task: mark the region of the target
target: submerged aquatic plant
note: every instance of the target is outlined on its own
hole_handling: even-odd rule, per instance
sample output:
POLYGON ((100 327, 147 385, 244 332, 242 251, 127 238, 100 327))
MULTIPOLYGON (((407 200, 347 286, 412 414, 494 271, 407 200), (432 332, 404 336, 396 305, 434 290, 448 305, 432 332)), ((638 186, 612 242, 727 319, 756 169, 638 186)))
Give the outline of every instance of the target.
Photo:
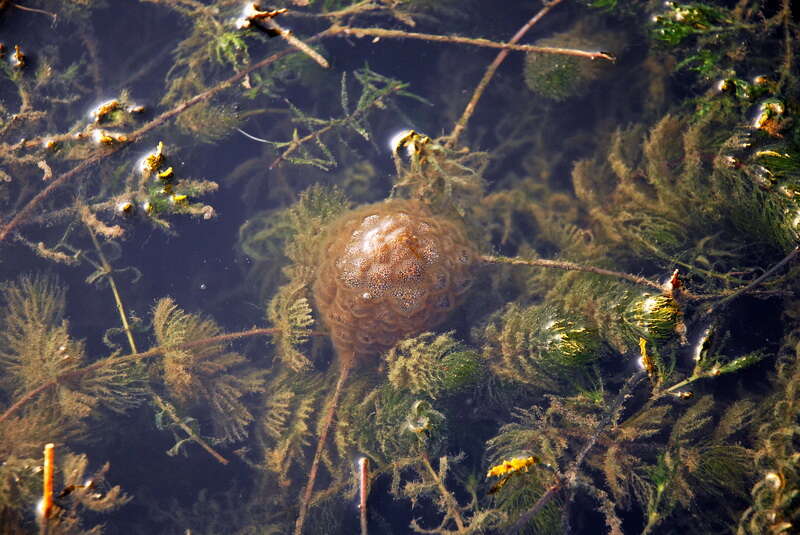
MULTIPOLYGON (((526 55, 524 70, 525 83, 531 91, 540 96, 557 101, 562 101, 585 94, 593 82, 604 75, 608 75, 611 70, 611 66, 591 59, 542 53, 533 51, 526 55)), ((587 50, 601 50, 613 56, 619 53, 621 37, 610 32, 589 28, 579 22, 576 26, 565 32, 536 41, 536 46, 553 47, 566 47, 587 50)))
POLYGON ((153 312, 153 322, 156 338, 160 345, 177 349, 166 350, 162 359, 164 383, 172 399, 184 410, 190 410, 199 404, 211 408, 210 417, 213 425, 215 440, 221 443, 242 441, 248 435, 247 428, 254 418, 241 399, 245 395, 263 391, 262 373, 255 371, 233 374, 236 368, 241 369, 246 362, 245 357, 237 353, 226 351, 224 345, 210 345, 194 350, 183 350, 176 347, 188 341, 219 336, 223 332, 213 321, 188 314, 179 308, 171 298, 163 298, 155 306, 153 312))
MULTIPOLYGON (((186 444, 194 441, 224 465, 235 455, 245 473, 223 467, 214 489, 192 489, 191 499, 159 500, 168 490, 135 480, 146 514, 141 529, 284 533, 353 531, 347 498, 369 486, 398 500, 367 499, 360 507, 361 531, 441 534, 592 531, 624 532, 719 531, 738 522, 741 532, 789 531, 796 522, 797 465, 793 442, 794 298, 798 269, 798 103, 792 7, 746 0, 731 8, 710 2, 659 6, 604 0, 566 6, 551 0, 506 41, 425 32, 436 20, 472 30, 498 14, 471 2, 281 2, 273 6, 230 0, 205 3, 165 0, 121 7, 89 2, 62 6, 46 0, 36 7, 0 2, 5 24, 16 16, 58 17, 57 31, 31 24, 30 31, 59 46, 67 34, 83 47, 41 46, 12 34, 2 66, 0 121, 0 239, 4 284, 0 339, 0 508, 23 514, 37 495, 41 443, 64 442, 75 451, 125 442, 135 448, 152 437, 138 427, 114 425, 105 415, 153 401, 158 426, 176 433, 168 454, 187 453, 190 459, 134 459, 174 472, 207 468, 186 444), (211 264, 231 247, 214 239, 214 254, 180 216, 230 221, 235 188, 257 212, 240 227, 236 265, 246 283, 214 289, 211 264), (136 45, 119 64, 97 19, 125 17, 126 8, 162 18, 171 28, 143 25, 136 45), (51 262, 74 270, 87 261, 90 292, 69 292, 49 277, 16 277, 14 272, 51 262), (621 52, 633 41, 618 70, 607 52, 552 47, 563 33, 521 45, 533 26, 556 12, 551 32, 568 26, 573 46, 621 52), (450 46, 498 49, 479 82, 472 65, 456 73, 450 46), (384 160, 365 158, 400 118, 406 130, 390 147, 396 173, 392 183, 383 176, 384 160), (508 55, 526 53, 526 77, 494 77, 508 55), (110 320, 92 298, 108 286, 120 319, 110 320), (163 298, 158 274, 179 290, 186 274, 192 295, 163 298), (421 59, 410 65, 381 64, 384 49, 421 59), (201 260, 155 267, 144 258, 163 254, 201 260), (688 77, 695 84, 691 98, 672 99, 671 87, 688 77), (272 326, 227 333, 221 325, 264 320, 272 326), (265 334, 274 335, 274 344, 231 342, 265 334), (146 284, 133 292, 124 274, 141 274, 146 284), (354 457, 369 458, 370 470, 354 475, 354 457), (207 308, 201 316, 176 305, 193 301, 207 308), (475 82, 475 91, 462 97, 452 88, 475 82), (220 189, 213 208, 199 199, 220 189), (571 109, 572 96, 580 96, 584 114, 571 109), (203 167, 214 181, 189 178, 203 167), (436 73, 430 79, 407 81, 411 74, 436 73), (317 335, 330 334, 336 354, 317 335), (146 332, 155 344, 139 352, 146 332), (527 85, 553 100, 532 98, 527 85), (142 82, 154 72, 165 84, 142 82), (102 355, 100 337, 115 348, 102 355), (150 327, 138 316, 151 308, 150 327), (324 185, 346 176, 340 189, 324 185)), ((118 488, 99 499, 81 485, 86 459, 66 471, 70 518, 93 519, 80 508, 108 509, 128 499, 118 488)))

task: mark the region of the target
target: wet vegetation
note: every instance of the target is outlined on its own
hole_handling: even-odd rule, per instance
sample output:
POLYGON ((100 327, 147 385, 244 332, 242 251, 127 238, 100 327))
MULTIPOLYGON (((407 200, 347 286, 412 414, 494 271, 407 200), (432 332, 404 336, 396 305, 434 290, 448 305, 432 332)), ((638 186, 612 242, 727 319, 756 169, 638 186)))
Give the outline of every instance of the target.
POLYGON ((800 142, 797 14, 789 1, 640 2, 631 0, 561 0, 488 9, 482 2, 411 0, 287 0, 268 5, 238 0, 0 1, 0 530, 4 533, 536 533, 794 533, 800 525, 800 142), (45 444, 55 444, 55 467, 41 455, 45 444))

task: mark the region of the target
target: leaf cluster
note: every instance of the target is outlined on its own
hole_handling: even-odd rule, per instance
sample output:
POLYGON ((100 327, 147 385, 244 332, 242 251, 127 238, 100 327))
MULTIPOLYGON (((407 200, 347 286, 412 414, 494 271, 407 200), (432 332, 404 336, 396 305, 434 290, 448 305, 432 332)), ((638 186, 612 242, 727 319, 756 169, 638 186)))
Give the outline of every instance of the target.
POLYGON ((633 127, 615 132, 606 159, 585 160, 577 163, 572 174, 576 195, 588 211, 595 235, 607 244, 628 245, 615 251, 628 251, 688 271, 696 284, 712 287, 731 287, 742 282, 741 273, 751 272, 763 258, 750 254, 757 250, 765 252, 790 249, 798 238, 789 214, 793 213, 793 200, 764 191, 753 179, 747 165, 732 167, 726 157, 739 134, 726 134, 736 128, 735 119, 720 108, 718 120, 713 113, 696 122, 670 115, 663 117, 644 140, 640 127, 633 127), (707 228, 721 229, 717 233, 709 235, 707 228), (713 164, 707 164, 709 154, 714 155, 713 164))
MULTIPOLYGON (((227 351, 223 344, 211 344, 191 350, 173 348, 165 351, 159 370, 171 398, 184 410, 195 410, 202 406, 209 413, 215 439, 220 442, 237 442, 247 437, 249 424, 255 419, 244 400, 245 395, 263 391, 263 373, 249 368, 245 357, 238 353, 227 351)), ((174 346, 194 340, 214 337, 223 333, 215 321, 184 312, 171 298, 161 298, 153 308, 153 327, 159 346, 174 346)))
MULTIPOLYGON (((0 368, 3 372, 0 387, 8 400, 54 381, 54 386, 33 404, 27 415, 57 434, 50 438, 64 437, 79 430, 89 417, 96 417, 101 409, 122 412, 141 403, 145 390, 141 371, 130 365, 98 367, 90 373, 70 377, 69 373, 87 364, 84 342, 73 338, 69 332, 69 325, 64 318, 66 303, 66 291, 54 277, 38 276, 23 276, 15 282, 7 283, 2 289, 3 312, 0 316, 0 368), (41 420, 52 420, 48 425, 41 420), (59 427, 65 435, 58 432, 59 427)), ((35 425, 29 430, 35 433, 35 425)))
POLYGON ((443 393, 453 392, 475 382, 482 366, 477 353, 466 348, 453 337, 453 332, 438 335, 428 332, 410 339, 402 340, 386 353, 387 377, 390 384, 397 390, 408 390, 415 395, 424 395, 430 399, 435 399, 443 393))
POLYGON ((605 351, 598 333, 582 324, 579 320, 568 319, 550 307, 532 306, 524 308, 512 303, 487 326, 483 334, 487 342, 483 349, 484 357, 493 373, 508 381, 525 384, 546 391, 557 391, 562 383, 580 383, 587 366, 602 357, 605 351))

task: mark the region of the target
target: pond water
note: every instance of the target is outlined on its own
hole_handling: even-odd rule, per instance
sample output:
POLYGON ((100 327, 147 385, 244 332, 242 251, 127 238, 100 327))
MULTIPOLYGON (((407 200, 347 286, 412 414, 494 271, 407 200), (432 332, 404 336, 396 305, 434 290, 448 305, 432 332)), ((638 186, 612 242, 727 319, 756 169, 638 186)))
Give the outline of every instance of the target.
POLYGON ((654 2, 595 0, 497 3, 450 0, 279 0, 271 4, 226 0, 0 0, 0 533, 396 533, 794 533, 800 523, 797 417, 800 406, 798 243, 800 228, 800 129, 798 121, 797 18, 791 2, 654 2), (55 445, 52 465, 42 457, 46 443, 55 445))

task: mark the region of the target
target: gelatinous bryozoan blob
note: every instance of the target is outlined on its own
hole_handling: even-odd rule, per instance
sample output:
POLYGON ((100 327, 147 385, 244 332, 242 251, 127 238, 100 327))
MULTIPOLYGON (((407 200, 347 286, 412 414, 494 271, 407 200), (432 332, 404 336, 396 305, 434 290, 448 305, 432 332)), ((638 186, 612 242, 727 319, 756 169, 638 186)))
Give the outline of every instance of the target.
POLYGON ((327 229, 328 235, 321 252, 321 262, 314 288, 317 307, 331 334, 339 361, 339 377, 320 424, 317 446, 300 499, 294 534, 302 535, 322 454, 343 387, 358 358, 379 354, 404 338, 434 327, 443 321, 468 290, 478 255, 461 224, 453 220, 432 214, 422 202, 408 200, 393 200, 360 208, 344 215, 327 229))
POLYGON ((322 250, 322 259, 314 290, 318 309, 329 329, 340 359, 350 355, 357 358, 379 353, 391 347, 399 340, 432 328, 442 322, 460 301, 471 284, 478 254, 460 223, 448 218, 432 214, 422 202, 410 200, 391 200, 358 209, 345 215, 331 226, 329 237, 322 250))

